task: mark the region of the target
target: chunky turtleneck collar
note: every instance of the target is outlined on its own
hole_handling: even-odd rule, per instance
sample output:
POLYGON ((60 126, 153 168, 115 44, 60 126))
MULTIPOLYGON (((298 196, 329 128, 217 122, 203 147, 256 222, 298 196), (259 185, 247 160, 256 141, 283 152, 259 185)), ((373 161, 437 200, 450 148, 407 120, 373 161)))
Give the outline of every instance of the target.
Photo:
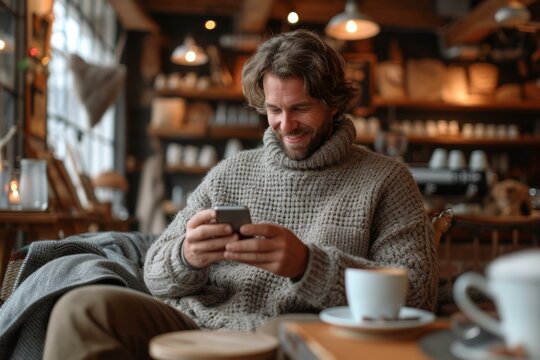
POLYGON ((305 170, 316 169, 329 166, 338 162, 347 156, 354 141, 356 134, 354 125, 350 119, 346 117, 342 118, 334 122, 334 131, 330 138, 317 150, 308 158, 301 160, 294 160, 289 158, 283 150, 279 141, 270 127, 265 131, 263 139, 264 147, 269 163, 280 165, 290 169, 301 170, 305 170))

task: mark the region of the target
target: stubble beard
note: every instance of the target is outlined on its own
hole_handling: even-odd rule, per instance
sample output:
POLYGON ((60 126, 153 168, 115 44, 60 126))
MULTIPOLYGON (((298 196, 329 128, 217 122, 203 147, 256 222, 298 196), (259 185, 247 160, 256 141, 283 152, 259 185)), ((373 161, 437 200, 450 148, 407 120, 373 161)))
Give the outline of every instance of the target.
POLYGON ((274 131, 282 149, 290 159, 298 161, 299 160, 304 160, 312 155, 322 146, 324 142, 330 138, 332 131, 332 119, 327 119, 316 132, 312 128, 306 127, 284 135, 292 136, 308 133, 310 133, 310 140, 307 146, 302 144, 294 145, 286 145, 283 139, 283 134, 276 130, 274 131))

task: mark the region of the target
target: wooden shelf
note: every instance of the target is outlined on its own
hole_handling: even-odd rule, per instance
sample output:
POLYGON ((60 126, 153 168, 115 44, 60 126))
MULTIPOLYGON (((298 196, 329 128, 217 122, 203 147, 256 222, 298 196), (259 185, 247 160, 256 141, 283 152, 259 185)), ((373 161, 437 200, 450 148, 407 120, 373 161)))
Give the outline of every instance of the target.
POLYGON ((186 98, 219 101, 240 101, 238 102, 245 101, 241 87, 213 87, 204 90, 193 88, 184 88, 170 89, 156 90, 155 96, 177 96, 186 98))
POLYGON ((174 165, 167 165, 165 168, 165 172, 171 174, 176 174, 181 173, 185 174, 202 175, 206 174, 209 170, 211 168, 207 167, 194 165, 193 166, 189 166, 182 164, 176 164, 174 165))
MULTIPOLYGON (((487 138, 482 139, 474 138, 464 138, 460 136, 454 136, 448 135, 446 136, 438 136, 434 137, 420 136, 409 136, 408 140, 410 144, 446 145, 460 145, 483 146, 540 146, 540 136, 524 135, 514 139, 509 139, 487 138)), ((373 144, 374 140, 373 136, 356 136, 356 143, 367 145, 373 144)))
POLYGON ((196 127, 174 128, 161 128, 149 127, 147 131, 150 136, 152 136, 163 139, 177 140, 200 139, 212 140, 236 138, 252 140, 261 139, 264 129, 260 127, 248 126, 222 126, 218 127, 196 127))
POLYGON ((540 102, 528 100, 498 102, 494 99, 490 99, 466 102, 463 103, 438 101, 428 101, 405 99, 384 99, 376 95, 373 99, 373 105, 377 107, 399 107, 404 108, 432 110, 475 111, 505 110, 518 111, 540 111, 540 102))
POLYGON ((213 126, 209 128, 209 133, 211 138, 216 139, 240 138, 243 139, 262 139, 262 135, 265 129, 257 126, 247 126, 243 127, 239 126, 213 126))

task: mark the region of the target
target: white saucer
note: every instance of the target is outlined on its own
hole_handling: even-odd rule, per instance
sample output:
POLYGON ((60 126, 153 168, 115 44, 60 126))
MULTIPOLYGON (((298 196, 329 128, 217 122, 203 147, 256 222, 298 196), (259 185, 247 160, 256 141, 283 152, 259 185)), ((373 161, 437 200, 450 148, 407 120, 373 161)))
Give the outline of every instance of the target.
POLYGON ((363 332, 375 333, 394 332, 402 330, 421 327, 433 322, 436 316, 433 313, 420 309, 405 307, 400 310, 399 317, 402 318, 417 317, 418 319, 411 320, 377 321, 358 322, 352 319, 349 308, 345 306, 324 309, 319 315, 320 319, 324 322, 356 331, 363 332))
POLYGON ((528 359, 521 356, 520 357, 516 357, 508 355, 498 354, 494 351, 493 347, 503 347, 502 341, 496 341, 490 342, 481 346, 476 347, 468 346, 460 341, 455 341, 451 344, 450 349, 451 353, 458 358, 464 360, 507 360, 528 359))

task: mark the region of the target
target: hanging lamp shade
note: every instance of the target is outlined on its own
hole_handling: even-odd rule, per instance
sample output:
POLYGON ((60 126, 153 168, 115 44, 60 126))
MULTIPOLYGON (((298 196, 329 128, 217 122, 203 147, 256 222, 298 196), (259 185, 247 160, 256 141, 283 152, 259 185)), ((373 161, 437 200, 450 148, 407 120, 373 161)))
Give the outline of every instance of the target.
POLYGON ((501 7, 495 12, 494 17, 497 23, 501 24, 504 26, 514 26, 518 24, 524 23, 530 20, 531 14, 526 6, 520 2, 514 0, 509 2, 504 6, 501 7))
POLYGON ((204 50, 196 44, 195 40, 188 34, 185 39, 183 44, 175 48, 171 56, 171 61, 176 64, 192 66, 201 65, 208 61, 208 57, 204 50))
POLYGON ((359 12, 355 0, 347 0, 345 7, 345 11, 333 17, 327 25, 325 30, 327 35, 339 40, 358 40, 370 38, 378 34, 380 30, 380 26, 365 15, 359 12))

